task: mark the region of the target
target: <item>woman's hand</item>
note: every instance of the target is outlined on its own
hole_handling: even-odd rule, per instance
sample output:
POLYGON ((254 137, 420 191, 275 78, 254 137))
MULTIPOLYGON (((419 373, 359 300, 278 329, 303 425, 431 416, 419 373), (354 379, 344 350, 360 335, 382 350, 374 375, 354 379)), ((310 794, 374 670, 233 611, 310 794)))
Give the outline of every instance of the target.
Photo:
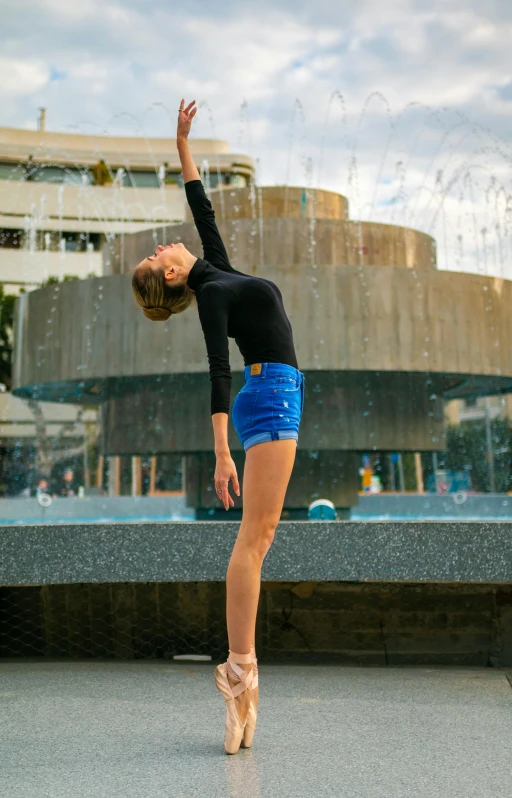
POLYGON ((197 112, 197 107, 195 107, 195 100, 193 101, 185 108, 185 102, 182 98, 180 105, 178 121, 177 134, 177 139, 188 139, 191 127, 192 120, 197 112))
POLYGON ((236 468, 233 460, 229 452, 228 453, 217 456, 215 473, 214 478, 215 487, 218 498, 222 501, 226 510, 228 510, 230 506, 234 506, 234 501, 230 495, 228 489, 229 480, 231 479, 235 493, 239 496, 240 492, 236 468))

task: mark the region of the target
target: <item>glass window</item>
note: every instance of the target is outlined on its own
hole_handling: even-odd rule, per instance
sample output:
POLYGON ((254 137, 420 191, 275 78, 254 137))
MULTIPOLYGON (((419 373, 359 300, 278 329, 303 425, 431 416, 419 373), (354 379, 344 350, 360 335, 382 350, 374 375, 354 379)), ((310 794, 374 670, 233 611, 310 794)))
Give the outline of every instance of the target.
POLYGON ((244 175, 232 173, 230 176, 229 184, 234 187, 238 188, 247 187, 247 177, 244 175))
POLYGON ((220 173, 215 169, 210 172, 209 180, 210 184, 210 188, 215 188, 221 185, 228 185, 230 181, 230 175, 225 173, 220 173))
POLYGON ((5 248, 20 248, 23 238, 23 232, 20 230, 5 228, 0 228, 0 247, 5 248))
POLYGON ((88 169, 81 169, 62 166, 38 164, 29 170, 28 179, 38 182, 42 182, 72 184, 80 184, 84 183, 89 184, 92 182, 92 176, 88 169))
POLYGON ((180 187, 184 187, 183 176, 181 172, 167 172, 165 178, 164 183, 167 185, 177 185, 180 187))
POLYGON ((129 172, 125 171, 123 175, 123 185, 130 187, 139 187, 143 188, 145 187, 158 188, 160 184, 157 172, 155 171, 133 171, 129 172))
POLYGON ((9 163, 0 163, 0 179, 9 180, 22 180, 25 175, 25 170, 23 166, 19 164, 9 163))

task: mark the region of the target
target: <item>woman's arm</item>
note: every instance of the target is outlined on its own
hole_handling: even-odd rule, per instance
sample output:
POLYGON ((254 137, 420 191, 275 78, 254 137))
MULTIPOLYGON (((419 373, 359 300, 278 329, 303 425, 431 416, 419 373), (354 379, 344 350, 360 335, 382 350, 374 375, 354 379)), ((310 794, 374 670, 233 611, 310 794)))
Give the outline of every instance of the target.
POLYGON ((185 184, 194 180, 200 180, 200 176, 189 149, 188 138, 190 132, 192 120, 197 111, 194 100, 184 109, 184 100, 181 100, 180 109, 178 120, 177 139, 177 146, 181 164, 184 182, 185 184))
POLYGON ((215 221, 215 215, 211 203, 205 193, 200 176, 189 149, 188 138, 191 127, 191 122, 197 110, 194 106, 195 100, 184 109, 184 100, 181 100, 177 136, 177 146, 183 174, 187 199, 203 246, 204 258, 216 267, 224 271, 239 273, 231 265, 225 247, 215 221))
POLYGON ((230 479, 237 496, 240 494, 236 467, 230 453, 228 442, 228 421, 230 401, 231 379, 227 325, 230 304, 235 295, 213 281, 203 286, 198 302, 198 310, 207 350, 211 387, 211 410, 216 460, 216 468, 214 482, 217 496, 223 503, 226 510, 235 504, 228 490, 230 479))
POLYGON ((215 444, 216 466, 214 477, 214 482, 217 495, 222 502, 227 511, 230 506, 234 506, 234 502, 228 491, 230 479, 232 482, 233 488, 237 496, 240 496, 240 491, 235 463, 231 456, 228 444, 228 414, 221 412, 212 415, 212 421, 214 432, 215 444))

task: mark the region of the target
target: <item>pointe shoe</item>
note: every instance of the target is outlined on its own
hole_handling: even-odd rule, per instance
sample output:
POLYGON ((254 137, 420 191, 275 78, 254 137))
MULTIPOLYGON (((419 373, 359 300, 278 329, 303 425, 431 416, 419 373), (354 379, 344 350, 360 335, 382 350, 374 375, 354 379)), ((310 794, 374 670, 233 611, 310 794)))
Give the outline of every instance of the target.
POLYGON ((240 747, 247 721, 242 721, 238 715, 235 698, 251 686, 253 678, 253 667, 247 674, 239 665, 252 663, 251 654, 237 654, 230 651, 227 662, 217 665, 214 674, 215 684, 225 699, 226 707, 225 740, 224 747, 227 754, 236 754, 240 747), (232 686, 228 678, 228 668, 230 673, 239 679, 238 683, 232 686))
MULTIPOLYGON (((252 697, 251 696, 250 706, 241 744, 241 748, 248 748, 251 746, 256 727, 257 715, 257 708, 252 697)), ((253 664, 253 676, 250 691, 251 689, 251 695, 254 688, 258 687, 258 672, 257 659, 255 655, 254 647, 251 647, 251 660, 253 664)))

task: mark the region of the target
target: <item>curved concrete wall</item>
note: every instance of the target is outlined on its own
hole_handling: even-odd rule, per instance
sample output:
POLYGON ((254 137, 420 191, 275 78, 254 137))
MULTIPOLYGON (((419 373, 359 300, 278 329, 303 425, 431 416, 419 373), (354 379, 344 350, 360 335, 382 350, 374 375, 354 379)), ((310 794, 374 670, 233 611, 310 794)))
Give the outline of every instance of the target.
MULTIPOLYGON (((343 196, 335 192, 318 189, 309 189, 302 187, 270 186, 270 187, 215 190, 211 191, 211 201, 218 220, 229 219, 233 220, 248 219, 286 218, 329 219, 343 220, 348 218, 348 200, 343 196)), ((193 222, 191 211, 187 206, 186 221, 193 222)))
MULTIPOLYGON (((289 262, 286 252, 292 251, 291 262, 309 262, 313 257, 317 263, 343 263, 349 265, 364 264, 406 266, 410 268, 432 268, 436 262, 436 246, 432 237, 418 231, 400 226, 362 221, 349 221, 349 201, 338 193, 316 189, 277 186, 248 189, 217 190, 211 191, 211 200, 218 222, 226 220, 231 223, 225 230, 225 240, 231 257, 239 261, 241 270, 254 261, 268 264, 276 262, 283 264, 289 262), (307 219, 309 224, 291 224, 286 227, 286 247, 280 246, 284 231, 282 225, 269 224, 270 220, 275 221, 307 219), (261 257, 257 260, 242 244, 247 240, 261 257), (247 225, 240 225, 241 220, 251 221, 257 224, 247 237, 247 225), (326 221, 341 222, 346 224, 322 224, 326 221), (273 257, 273 252, 280 252, 276 261, 273 257), (262 232, 264 240, 258 241, 262 232)), ((185 222, 194 222, 187 205, 185 222)))
MULTIPOLYGON (((331 450, 342 452, 378 450, 427 451, 443 449, 445 444, 443 425, 442 380, 415 373, 411 374, 391 372, 372 373, 356 371, 346 372, 306 370, 304 415, 301 422, 299 449, 327 452, 331 450)), ((207 374, 176 374, 143 379, 125 380, 118 390, 122 395, 111 397, 104 403, 102 451, 106 454, 134 455, 147 453, 212 451, 214 442, 210 413, 210 384, 207 374)), ((228 428, 229 447, 233 451, 240 451, 241 447, 230 418, 228 428)), ((233 378, 231 397, 232 403, 243 383, 242 374, 236 373, 233 378)), ((316 460, 313 456, 308 466, 313 469, 316 460)))
MULTIPOLYGON (((301 370, 414 372, 446 375, 454 384, 473 374, 507 382, 512 391, 512 331, 509 318, 512 305, 512 282, 503 279, 428 270, 416 272, 393 267, 382 269, 372 267, 326 266, 316 270, 304 265, 278 272, 273 267, 258 268, 258 274, 279 283, 292 325, 301 370)), ((14 391, 27 396, 38 385, 40 398, 56 399, 55 392, 68 383, 79 390, 80 383, 103 381, 109 378, 139 378, 145 375, 199 373, 207 371, 206 351, 195 307, 166 323, 148 321, 135 304, 128 274, 53 285, 19 297, 15 330, 14 391)), ((244 362, 232 341, 232 370, 241 371, 244 362)))
MULTIPOLYGON (((264 220, 261 224, 256 220, 219 221, 218 225, 233 266, 244 272, 256 274, 263 266, 270 267, 281 272, 302 264, 321 266, 341 264, 352 266, 393 266, 417 270, 434 269, 436 261, 435 241, 429 236, 414 230, 383 224, 337 220, 318 220, 313 228, 307 220, 277 218, 264 220)), ((190 252, 202 255, 202 247, 194 226, 187 223, 144 231, 115 242, 109 253, 109 273, 131 272, 134 266, 154 250, 156 244, 182 241, 190 252)))

